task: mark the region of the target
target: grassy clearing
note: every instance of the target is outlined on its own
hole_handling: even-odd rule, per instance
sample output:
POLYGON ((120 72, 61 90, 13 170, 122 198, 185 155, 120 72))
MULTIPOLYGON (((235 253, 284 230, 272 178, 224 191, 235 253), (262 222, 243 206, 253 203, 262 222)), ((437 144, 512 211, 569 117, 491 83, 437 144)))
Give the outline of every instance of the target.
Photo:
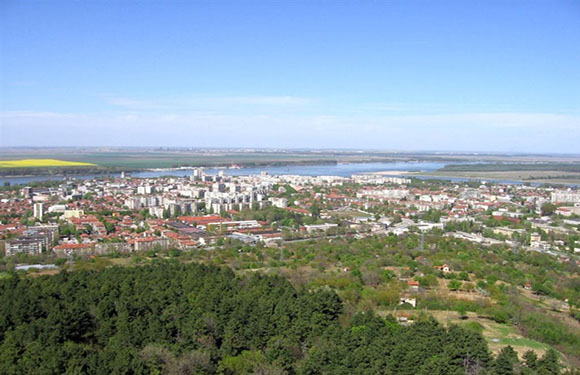
POLYGON ((0 168, 21 168, 44 167, 59 167, 82 166, 95 166, 95 164, 84 162, 77 162, 54 159, 23 159, 19 160, 0 160, 0 168))
MULTIPOLYGON (((521 336, 513 326, 497 323, 485 318, 479 317, 474 313, 468 313, 468 319, 461 319, 458 313, 453 311, 427 311, 427 313, 432 315, 440 322, 446 324, 456 324, 464 326, 469 329, 473 329, 477 328, 487 341, 491 351, 496 355, 504 346, 511 345, 520 357, 528 350, 534 350, 539 357, 544 354, 550 347, 549 345, 521 336)), ((398 310, 396 315, 403 314, 409 315, 411 311, 398 310)), ((413 310, 416 315, 419 311, 413 310)))
POLYGON ((528 350, 534 350, 539 356, 544 354, 550 347, 549 345, 527 338, 523 337, 511 326, 499 324, 494 322, 488 321, 485 326, 483 334, 488 341, 491 350, 495 352, 500 350, 503 346, 511 345, 514 349, 521 356, 528 350))

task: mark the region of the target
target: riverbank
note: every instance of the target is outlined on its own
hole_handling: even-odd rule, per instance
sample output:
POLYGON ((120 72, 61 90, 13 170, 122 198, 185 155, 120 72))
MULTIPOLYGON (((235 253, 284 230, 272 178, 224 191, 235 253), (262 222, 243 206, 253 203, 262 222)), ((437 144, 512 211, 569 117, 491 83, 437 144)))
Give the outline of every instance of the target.
POLYGON ((171 166, 157 167, 153 166, 141 167, 133 167, 98 165, 91 167, 64 167, 22 168, 0 168, 0 178, 58 177, 76 177, 80 175, 95 175, 105 177, 123 172, 131 174, 153 172, 177 172, 190 171, 196 168, 201 168, 207 170, 225 170, 230 171, 260 168, 266 169, 273 168, 286 168, 328 166, 335 166, 347 168, 356 167, 361 165, 394 164, 407 164, 412 166, 431 165, 444 166, 447 162, 425 160, 421 161, 413 159, 409 160, 398 158, 364 158, 337 158, 333 160, 325 159, 257 161, 237 161, 219 164, 212 162, 185 164, 177 166, 171 166))
POLYGON ((96 166, 88 168, 82 167, 55 167, 51 166, 43 167, 0 168, 0 177, 10 178, 31 177, 73 177, 90 174, 105 176, 122 172, 131 173, 154 172, 163 172, 190 171, 196 168, 213 169, 224 169, 228 170, 259 167, 293 166, 302 165, 334 165, 339 163, 337 161, 321 160, 313 160, 311 161, 266 162, 262 163, 251 162, 243 163, 234 163, 229 166, 208 164, 185 165, 177 167, 169 167, 155 168, 151 167, 133 168, 128 168, 120 166, 96 166), (236 168, 231 168, 231 165, 236 165, 236 168))
POLYGON ((396 171, 392 170, 394 171, 383 171, 372 173, 377 175, 392 176, 401 176, 414 173, 418 173, 416 172, 401 170, 396 171))
MULTIPOLYGON (((379 163, 375 162, 347 163, 288 163, 281 165, 269 165, 233 168, 227 168, 223 165, 204 167, 206 174, 216 174, 221 170, 230 176, 247 175, 255 175, 266 172, 272 175, 298 175, 313 176, 330 175, 348 177, 357 174, 374 174, 386 176, 403 176, 408 178, 431 179, 442 179, 459 182, 473 180, 483 180, 487 181, 514 184, 532 183, 537 184, 557 184, 580 185, 580 173, 574 175, 570 172, 554 171, 519 171, 457 172, 442 171, 446 163, 422 162, 395 162, 379 163)), ((137 169, 115 168, 99 168, 93 173, 82 174, 80 170, 76 170, 74 174, 58 174, 19 176, 0 176, 0 184, 20 185, 45 181, 63 180, 67 178, 72 178, 80 180, 95 178, 120 177, 122 172, 126 172, 128 176, 139 178, 156 178, 165 176, 184 177, 190 176, 194 167, 179 167, 177 168, 147 168, 137 169)))
MULTIPOLYGON (((366 173, 371 173, 389 170, 396 171, 404 170, 427 171, 433 171, 441 168, 446 164, 440 163, 426 162, 422 163, 406 162, 391 162, 389 163, 352 163, 300 164, 277 166, 269 166, 247 167, 223 170, 215 167, 211 167, 205 168, 205 173, 210 174, 216 174, 221 170, 230 176, 247 175, 257 175, 263 172, 269 173, 271 175, 295 175, 314 176, 331 175, 336 176, 349 177, 355 174, 366 173)), ((51 176, 28 176, 24 177, 4 176, 0 176, 0 184, 8 183, 11 185, 19 185, 52 180, 62 180, 66 178, 85 179, 109 177, 119 177, 122 171, 114 171, 106 174, 63 176, 49 175, 51 176)), ((191 176, 191 168, 178 168, 176 169, 157 169, 141 170, 130 174, 131 177, 140 178, 156 178, 165 176, 184 177, 191 176)))

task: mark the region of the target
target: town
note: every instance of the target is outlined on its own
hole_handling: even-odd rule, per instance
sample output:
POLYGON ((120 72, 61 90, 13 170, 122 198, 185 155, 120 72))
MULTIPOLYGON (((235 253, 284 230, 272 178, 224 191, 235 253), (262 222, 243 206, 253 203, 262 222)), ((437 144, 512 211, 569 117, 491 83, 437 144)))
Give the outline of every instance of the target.
POLYGON ((298 288, 335 290, 351 313, 370 309, 381 315, 392 314, 402 326, 412 324, 426 311, 443 323, 471 322, 485 337, 493 354, 509 343, 521 356, 531 350, 541 357, 554 346, 568 358, 564 363, 576 365, 580 295, 577 282, 580 263, 580 192, 574 188, 470 181, 466 182, 399 177, 388 173, 355 174, 350 177, 330 176, 268 175, 229 176, 227 168, 209 175, 200 167, 186 177, 135 178, 124 174, 119 177, 51 182, 2 187, 0 203, 0 232, 5 256, 0 258, 0 276, 8 277, 13 271, 26 278, 85 270, 102 270, 117 266, 134 267, 159 262, 197 263, 228 267, 241 276, 257 272, 282 276, 298 288))
POLYGON ((407 233, 435 233, 458 238, 484 245, 504 244, 516 249, 548 253, 564 261, 578 261, 580 217, 580 191, 569 189, 488 183, 455 183, 447 181, 414 180, 377 174, 361 174, 350 177, 280 175, 228 176, 225 169, 214 175, 206 175, 203 169, 194 169, 190 178, 169 177, 148 179, 120 178, 85 180, 70 180, 57 185, 5 189, 0 196, 0 232, 6 256, 53 254, 58 257, 78 257, 103 254, 144 252, 173 248, 185 251, 196 249, 211 248, 227 239, 250 245, 260 243, 269 247, 281 247, 285 242, 311 238, 344 236, 358 238, 370 236, 403 235, 407 233))
POLYGON ((580 375, 580 12, 579 1, 230 1, 57 1, 2 1, 0 85, 0 374, 236 375, 580 375))

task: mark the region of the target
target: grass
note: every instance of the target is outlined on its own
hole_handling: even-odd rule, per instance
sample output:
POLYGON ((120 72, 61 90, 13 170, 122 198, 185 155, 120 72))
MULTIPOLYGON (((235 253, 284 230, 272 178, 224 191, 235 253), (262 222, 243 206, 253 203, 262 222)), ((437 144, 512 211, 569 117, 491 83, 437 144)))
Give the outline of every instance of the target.
POLYGON ((527 163, 523 164, 519 163, 495 163, 491 164, 472 164, 464 165, 462 164, 458 165, 450 164, 439 170, 442 172, 487 172, 534 171, 534 172, 541 171, 548 171, 571 172, 580 173, 580 164, 576 163, 527 163))
POLYGON ((548 183, 580 183, 580 173, 576 172, 548 171, 543 170, 537 171, 526 170, 522 171, 457 171, 437 170, 439 171, 427 172, 409 173, 408 175, 412 177, 414 175, 422 176, 459 178, 472 179, 491 180, 495 179, 500 180, 510 180, 527 182, 548 183))
POLYGON ((538 342, 537 341, 525 338, 499 338, 499 344, 505 346, 510 345, 513 347, 524 347, 534 349, 538 351, 547 351, 550 347, 549 345, 538 342))
MULTIPOLYGON (((98 165, 103 167, 144 168, 168 168, 182 166, 228 166, 232 164, 240 164, 248 166, 257 165, 264 165, 274 163, 303 163, 336 161, 337 158, 331 155, 324 155, 273 153, 210 152, 174 151, 149 151, 89 152, 80 150, 66 152, 57 150, 48 152, 41 151, 34 153, 4 153, 0 151, 0 158, 5 159, 13 158, 32 159, 56 158, 87 164, 74 164, 87 166, 98 165)), ((30 167, 39 165, 14 165, 14 167, 30 167)), ((346 157, 341 159, 351 160, 346 157)))
POLYGON ((442 323, 449 324, 449 323, 462 325, 469 329, 482 333, 488 344, 491 351, 496 355, 504 346, 511 345, 520 357, 528 350, 533 350, 540 356, 544 354, 551 346, 522 336, 513 326, 497 323, 485 318, 479 317, 473 312, 468 313, 468 319, 461 319, 456 311, 432 311, 426 311, 442 323))
POLYGON ((23 159, 19 160, 0 160, 0 168, 20 168, 43 167, 58 167, 81 166, 95 166, 95 164, 84 162, 76 162, 54 159, 23 159))
POLYGON ((0 159, 11 159, 54 158, 73 161, 93 163, 103 167, 114 167, 134 169, 149 168, 168 168, 182 166, 202 166, 211 167, 237 164, 248 167, 278 164, 308 164, 346 162, 392 161, 393 157, 386 156, 361 154, 326 152, 292 151, 247 151, 225 150, 147 149, 105 149, 83 148, 28 149, 5 151, 0 148, 0 159))

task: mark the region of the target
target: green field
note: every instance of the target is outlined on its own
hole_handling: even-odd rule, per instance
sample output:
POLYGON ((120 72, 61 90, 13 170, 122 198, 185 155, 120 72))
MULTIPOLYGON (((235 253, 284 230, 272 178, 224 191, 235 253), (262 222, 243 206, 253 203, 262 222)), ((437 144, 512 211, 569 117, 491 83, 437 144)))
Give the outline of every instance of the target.
MULTIPOLYGON (((65 148, 0 148, 0 160, 8 161, 26 159, 54 159, 93 164, 103 167, 112 167, 129 169, 166 168, 185 166, 225 166, 236 164, 246 167, 282 164, 308 164, 346 162, 436 161, 440 162, 479 161, 486 161, 486 164, 470 164, 469 168, 482 172, 511 170, 519 165, 528 170, 532 164, 536 169, 547 171, 547 166, 554 166, 559 173, 577 171, 579 158, 572 157, 528 156, 472 155, 420 153, 342 150, 292 150, 226 149, 160 148, 116 148, 96 147, 76 148, 65 148), (542 163, 522 163, 525 161, 542 161, 542 163), (502 160, 507 163, 494 163, 502 160)), ((465 165, 450 165, 441 172, 461 172, 465 165)))
POLYGON ((186 151, 86 151, 79 150, 75 152, 67 150, 51 151, 42 151, 35 152, 0 153, 0 159, 58 158, 80 163, 87 163, 107 167, 144 168, 167 168, 183 166, 225 166, 233 164, 256 165, 271 163, 284 163, 318 161, 337 161, 329 155, 316 155, 273 153, 263 153, 205 152, 205 153, 186 151))
POLYGON ((75 162, 88 163, 104 167, 112 167, 132 169, 161 168, 169 168, 185 166, 194 167, 228 166, 234 164, 248 167, 255 166, 295 164, 331 163, 342 162, 365 162, 402 160, 397 158, 365 154, 325 152, 321 153, 304 151, 305 152, 295 151, 290 152, 278 151, 183 150, 149 149, 62 149, 0 150, 0 160, 39 159, 60 159, 75 162))
POLYGON ((428 172, 410 173, 407 175, 411 177, 414 175, 436 177, 446 177, 461 178, 481 180, 509 180, 526 182, 564 184, 576 184, 580 183, 580 172, 566 172, 554 170, 552 171, 540 170, 536 171, 532 170, 494 171, 449 171, 441 169, 433 172, 428 172))
POLYGON ((533 350, 540 356, 544 354, 551 346, 525 337, 523 337, 513 326, 506 324, 500 324, 485 318, 479 317, 474 313, 467 313, 468 319, 461 319, 457 313, 453 311, 429 311, 429 313, 442 323, 449 324, 469 325, 474 324, 480 327, 480 331, 486 340, 492 352, 497 353, 505 346, 511 345, 520 356, 528 350, 533 350))
POLYGON ((439 169, 438 172, 499 172, 522 171, 547 171, 552 172, 556 171, 561 172, 565 172, 580 173, 580 163, 486 163, 484 164, 453 164, 447 165, 443 168, 439 169))
POLYGON ((543 183, 566 184, 576 184, 580 183, 580 164, 573 158, 569 158, 570 161, 565 163, 560 162, 546 163, 547 162, 537 163, 532 162, 526 163, 492 163, 470 164, 449 164, 442 168, 432 172, 409 173, 410 176, 414 175, 418 175, 434 177, 447 177, 462 178, 484 180, 513 180, 527 182, 543 183))

